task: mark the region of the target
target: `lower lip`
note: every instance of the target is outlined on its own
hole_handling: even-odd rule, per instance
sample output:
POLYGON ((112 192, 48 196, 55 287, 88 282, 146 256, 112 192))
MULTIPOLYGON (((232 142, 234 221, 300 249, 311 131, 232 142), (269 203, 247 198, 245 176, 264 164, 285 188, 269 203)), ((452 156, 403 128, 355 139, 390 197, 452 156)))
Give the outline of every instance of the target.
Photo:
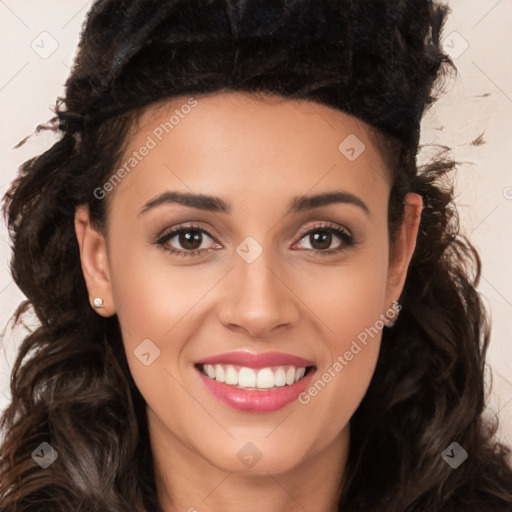
POLYGON ((269 412, 276 411, 295 401, 298 397, 308 386, 314 373, 314 369, 312 369, 301 380, 294 384, 274 388, 269 390, 259 391, 241 389, 212 379, 203 374, 201 370, 197 370, 203 382, 209 391, 217 398, 225 404, 235 409, 243 411, 260 412, 269 412))

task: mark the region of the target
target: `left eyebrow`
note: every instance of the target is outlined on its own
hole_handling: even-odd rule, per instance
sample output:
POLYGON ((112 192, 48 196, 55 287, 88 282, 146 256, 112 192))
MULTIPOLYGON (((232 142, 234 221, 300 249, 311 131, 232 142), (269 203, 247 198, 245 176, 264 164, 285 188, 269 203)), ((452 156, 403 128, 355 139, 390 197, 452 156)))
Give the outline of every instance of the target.
MULTIPOLYGON (((218 197, 208 195, 176 192, 177 191, 166 191, 145 203, 138 215, 140 215, 153 208, 162 204, 173 203, 208 211, 230 214, 232 206, 218 197)), ((368 207, 360 198, 349 192, 345 191, 336 191, 310 196, 303 195, 295 197, 291 202, 286 214, 296 213, 336 203, 342 203, 355 205, 364 211, 367 216, 370 217, 370 211, 368 207)))
POLYGON ((287 212, 287 214, 299 212, 324 206, 335 203, 340 203, 351 204, 356 206, 363 210, 368 217, 371 216, 369 208, 360 198, 349 192, 345 191, 335 191, 312 196, 299 196, 294 198, 287 212))

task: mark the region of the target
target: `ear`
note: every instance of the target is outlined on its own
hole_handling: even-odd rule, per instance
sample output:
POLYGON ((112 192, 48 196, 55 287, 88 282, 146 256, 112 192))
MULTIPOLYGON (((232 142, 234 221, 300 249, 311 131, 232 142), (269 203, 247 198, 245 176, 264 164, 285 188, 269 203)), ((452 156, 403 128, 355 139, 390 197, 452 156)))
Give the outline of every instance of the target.
POLYGON ((389 306, 393 300, 398 300, 402 292, 404 286, 408 268, 416 246, 416 241, 419 228, 423 204, 421 196, 415 193, 408 193, 405 198, 404 203, 404 213, 402 222, 396 233, 394 245, 391 249, 387 280, 386 297, 386 305, 389 306))
POLYGON ((105 238, 91 224, 88 205, 80 205, 76 208, 75 215, 75 230, 79 245, 82 270, 89 294, 89 300, 93 309, 99 314, 106 317, 111 316, 115 313, 111 285, 111 280, 109 268, 107 248, 105 238), (94 298, 101 298, 103 301, 103 308, 98 308, 94 307, 93 302, 94 298))

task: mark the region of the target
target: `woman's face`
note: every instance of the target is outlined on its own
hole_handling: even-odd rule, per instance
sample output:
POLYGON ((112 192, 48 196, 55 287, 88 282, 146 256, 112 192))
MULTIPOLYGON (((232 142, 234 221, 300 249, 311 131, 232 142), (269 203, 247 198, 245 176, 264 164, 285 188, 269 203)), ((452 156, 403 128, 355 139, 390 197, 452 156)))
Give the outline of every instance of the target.
POLYGON ((387 210, 390 186, 388 173, 363 123, 339 111, 314 103, 303 103, 270 96, 263 100, 238 93, 224 93, 197 99, 182 98, 147 111, 129 139, 128 149, 114 179, 94 193, 110 201, 107 237, 93 231, 85 209, 79 209, 76 224, 84 272, 91 298, 102 297, 105 305, 97 313, 119 317, 128 363, 137 386, 147 403, 153 450, 184 457, 228 471, 276 474, 297 468, 323 453, 344 451, 349 440, 349 420, 361 401, 372 378, 379 351, 383 315, 400 295, 416 237, 422 199, 410 193, 405 218, 392 251, 388 241, 387 210))

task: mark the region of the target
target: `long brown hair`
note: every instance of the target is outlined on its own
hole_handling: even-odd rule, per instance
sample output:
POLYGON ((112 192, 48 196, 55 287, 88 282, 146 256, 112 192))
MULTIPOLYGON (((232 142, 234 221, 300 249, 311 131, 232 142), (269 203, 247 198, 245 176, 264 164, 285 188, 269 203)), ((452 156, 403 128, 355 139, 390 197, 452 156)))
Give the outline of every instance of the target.
POLYGON ((457 164, 441 155, 419 169, 416 164, 419 122, 424 109, 432 102, 434 85, 450 70, 450 60, 441 50, 439 40, 447 9, 426 0, 392 1, 301 1, 241 2, 134 0, 99 0, 92 6, 64 96, 56 104, 56 117, 45 126, 59 131, 62 137, 49 150, 25 163, 4 199, 4 209, 13 243, 12 277, 29 300, 20 306, 15 319, 30 305, 42 324, 23 340, 11 377, 12 401, 0 420, 5 437, 0 449, 0 499, 3 512, 94 512, 159 512, 144 401, 130 374, 117 317, 103 318, 90 309, 73 222, 77 205, 88 204, 95 227, 105 229, 109 202, 95 197, 94 190, 105 183, 119 164, 130 128, 149 104, 186 94, 196 97, 226 90, 275 93, 288 98, 312 100, 349 111, 367 122, 388 166, 392 181, 389 209, 389 233, 391 241, 402 219, 405 195, 410 191, 422 195, 424 206, 416 248, 400 301, 403 307, 396 325, 383 333, 381 353, 370 388, 351 420, 352 430, 348 475, 339 509, 344 511, 497 510, 512 510, 512 471, 505 461, 509 450, 492 440, 496 426, 484 423, 484 362, 490 335, 487 314, 476 289, 482 267, 476 250, 459 231, 450 174, 457 164), (45 440, 58 452, 58 458, 47 471, 36 464, 30 454, 45 440), (469 453, 469 460, 454 471, 440 455, 454 441, 469 453), (246 21, 246 28, 239 31, 242 15, 246 21))

